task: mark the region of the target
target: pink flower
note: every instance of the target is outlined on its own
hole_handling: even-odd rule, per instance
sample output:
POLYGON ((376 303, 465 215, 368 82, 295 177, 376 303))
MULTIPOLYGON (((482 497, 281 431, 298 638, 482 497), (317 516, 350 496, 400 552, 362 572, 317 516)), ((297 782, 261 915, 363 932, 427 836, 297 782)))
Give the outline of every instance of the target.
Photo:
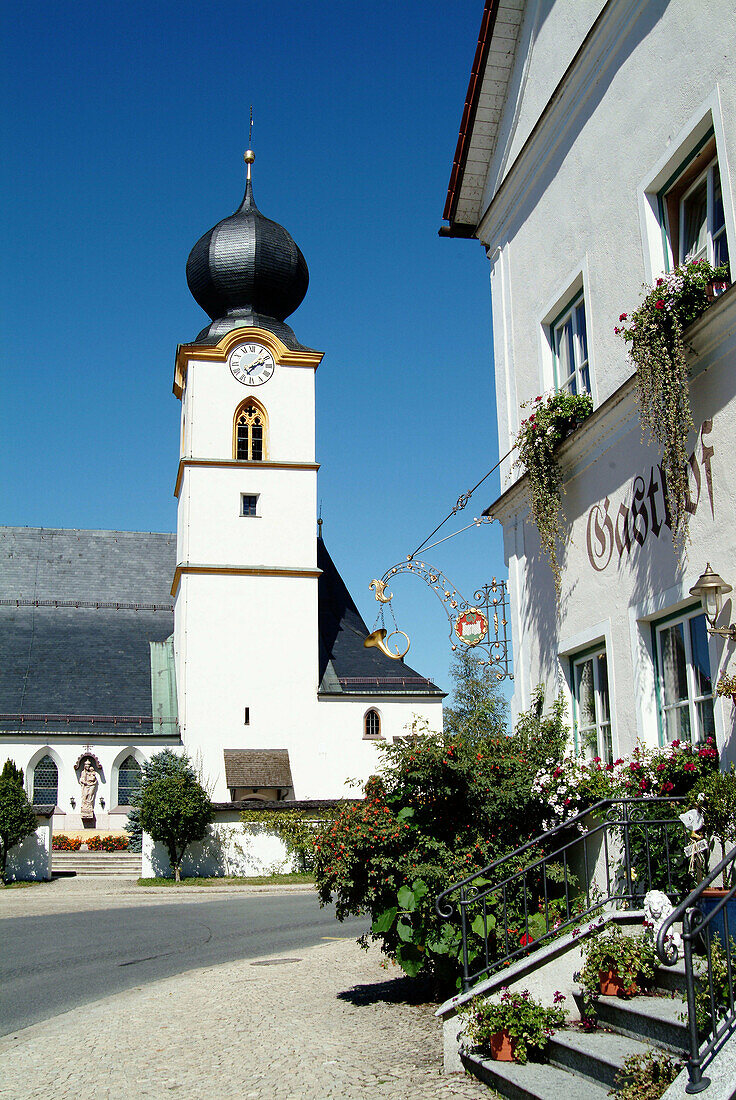
POLYGON ((664 279, 660 278, 659 277, 656 281, 656 286, 660 286, 664 284, 664 279))
POLYGON ((664 308, 664 301, 660 298, 655 304, 655 308, 659 310, 665 309, 664 308))
POLYGON ((684 764, 684 770, 689 771, 696 771, 696 765, 691 761, 689 761, 684 764))
POLYGON ((657 766, 657 770, 658 772, 663 770, 666 766, 664 762, 660 762, 657 766))
POLYGON ((628 316, 626 313, 622 313, 619 318, 619 321, 622 322, 626 320, 627 320, 628 316))

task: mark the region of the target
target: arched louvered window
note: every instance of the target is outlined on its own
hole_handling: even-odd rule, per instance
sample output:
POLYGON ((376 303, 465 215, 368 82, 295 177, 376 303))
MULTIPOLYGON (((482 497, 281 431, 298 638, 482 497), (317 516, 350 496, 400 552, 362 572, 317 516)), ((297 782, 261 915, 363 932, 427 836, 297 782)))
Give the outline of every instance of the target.
POLYGON ((381 736, 380 725, 380 717, 378 713, 375 709, 369 709, 364 716, 364 736, 366 739, 371 738, 378 738, 381 736))
POLYGON ((121 764, 118 771, 118 790, 117 799, 119 806, 129 806, 140 785, 141 773, 141 767, 132 754, 129 754, 121 764))
POLYGON ((234 458, 239 460, 260 461, 264 460, 266 456, 267 417, 264 409, 255 399, 250 398, 239 406, 236 411, 234 425, 234 458))
POLYGON ((50 755, 46 755, 35 765, 33 777, 33 805, 37 806, 48 805, 56 806, 58 799, 58 769, 50 755))

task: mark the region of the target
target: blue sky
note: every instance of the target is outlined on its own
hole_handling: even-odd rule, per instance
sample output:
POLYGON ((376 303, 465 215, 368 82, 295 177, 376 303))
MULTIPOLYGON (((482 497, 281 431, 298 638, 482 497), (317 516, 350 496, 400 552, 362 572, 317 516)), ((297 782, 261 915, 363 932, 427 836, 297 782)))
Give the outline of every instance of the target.
MULTIPOLYGON (((371 628, 377 607, 367 584, 414 548, 497 459, 488 265, 479 243, 437 237, 483 6, 480 0, 454 5, 417 0, 396 3, 196 2, 15 2, 5 5, 0 80, 2 91, 2 426, 0 434, 0 523, 36 526, 174 530, 179 404, 171 393, 175 345, 192 340, 207 321, 185 285, 186 256, 199 235, 238 206, 243 190, 249 107, 253 102, 254 195, 263 213, 287 226, 307 259, 311 280, 306 300, 289 321, 301 342, 326 352, 317 376, 317 450, 325 541, 371 628)), ((448 688, 448 627, 440 605, 420 581, 407 577, 394 585, 397 622, 412 637, 411 664, 448 688)), ((504 571, 498 527, 482 526, 447 542, 427 556, 465 593, 504 571)), ((453 524, 455 529, 479 514, 498 492, 494 474, 453 524)))

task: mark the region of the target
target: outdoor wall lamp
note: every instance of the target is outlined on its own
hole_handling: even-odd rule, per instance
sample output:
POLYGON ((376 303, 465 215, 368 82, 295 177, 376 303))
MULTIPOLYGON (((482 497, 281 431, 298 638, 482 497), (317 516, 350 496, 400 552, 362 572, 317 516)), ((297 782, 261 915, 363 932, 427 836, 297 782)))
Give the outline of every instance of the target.
POLYGON ((709 626, 708 633, 728 637, 731 641, 736 641, 736 626, 732 625, 728 627, 716 627, 715 623, 721 613, 723 597, 732 591, 732 587, 725 582, 717 573, 713 572, 710 563, 706 563, 706 569, 701 575, 695 585, 690 589, 690 593, 701 600, 709 626))

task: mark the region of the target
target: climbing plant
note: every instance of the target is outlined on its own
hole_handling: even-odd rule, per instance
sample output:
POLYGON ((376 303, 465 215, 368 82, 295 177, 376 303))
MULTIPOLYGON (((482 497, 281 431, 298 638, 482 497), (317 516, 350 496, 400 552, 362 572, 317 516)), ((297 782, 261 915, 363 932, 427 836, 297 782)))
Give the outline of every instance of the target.
POLYGON ((558 599, 561 589, 561 573, 556 544, 562 535, 561 512, 561 498, 565 490, 557 456, 557 447, 592 411, 592 400, 589 394, 572 394, 562 390, 544 397, 538 395, 532 403, 530 415, 522 421, 515 439, 518 455, 515 463, 527 476, 527 496, 532 517, 539 533, 540 543, 554 575, 555 592, 558 599))
POLYGON ((714 268, 704 260, 694 260, 657 279, 653 287, 644 286, 647 293, 640 306, 630 315, 622 312, 615 330, 629 345, 629 354, 636 368, 637 391, 642 434, 654 442, 660 450, 674 546, 680 549, 688 539, 688 467, 687 440, 689 431, 694 427, 689 394, 689 371, 684 330, 706 311, 713 298, 708 285, 718 282, 727 286, 728 265, 714 268))

